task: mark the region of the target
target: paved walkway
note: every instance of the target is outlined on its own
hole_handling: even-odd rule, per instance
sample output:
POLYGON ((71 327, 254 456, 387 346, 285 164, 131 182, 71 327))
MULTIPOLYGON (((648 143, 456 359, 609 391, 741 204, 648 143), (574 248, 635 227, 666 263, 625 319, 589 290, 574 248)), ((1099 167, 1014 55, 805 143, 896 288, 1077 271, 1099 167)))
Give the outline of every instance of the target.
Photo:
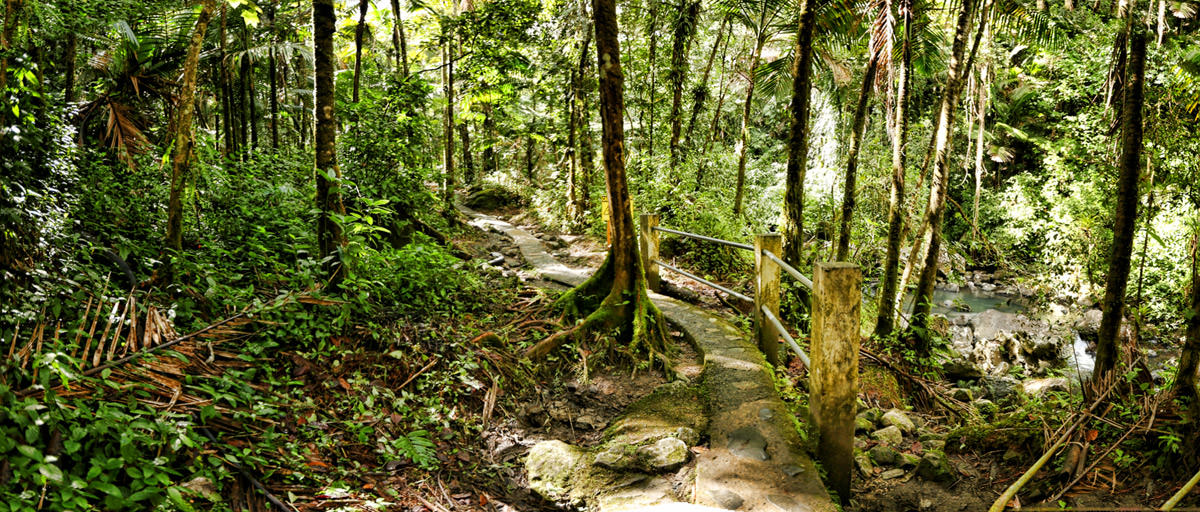
MULTIPOLYGON (((761 353, 745 334, 716 314, 666 296, 650 293, 651 298, 669 320, 693 339, 705 362, 700 384, 707 392, 709 449, 697 456, 694 505, 752 512, 778 511, 795 512, 837 510, 821 481, 815 466, 802 449, 794 418, 776 392, 771 371, 761 353)), ((552 257, 537 237, 496 217, 461 208, 463 212, 473 217, 472 224, 482 228, 492 227, 512 237, 533 272, 545 279, 571 285, 582 283, 591 273, 567 267, 552 257)), ((685 505, 672 505, 669 510, 706 510, 685 505)), ((631 509, 609 508, 605 512, 631 509)))

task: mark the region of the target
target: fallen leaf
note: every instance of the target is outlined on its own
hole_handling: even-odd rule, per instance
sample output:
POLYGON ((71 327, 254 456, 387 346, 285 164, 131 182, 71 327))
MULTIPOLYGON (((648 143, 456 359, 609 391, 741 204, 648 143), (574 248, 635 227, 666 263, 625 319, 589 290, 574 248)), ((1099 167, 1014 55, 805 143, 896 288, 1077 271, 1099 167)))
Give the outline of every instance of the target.
POLYGON ((339 376, 338 381, 339 385, 346 391, 351 391, 352 389, 350 385, 344 378, 340 377, 339 376))
POLYGON ((1090 429, 1086 432, 1085 437, 1086 441, 1090 442, 1096 440, 1099 434, 1098 430, 1094 429, 1090 429))

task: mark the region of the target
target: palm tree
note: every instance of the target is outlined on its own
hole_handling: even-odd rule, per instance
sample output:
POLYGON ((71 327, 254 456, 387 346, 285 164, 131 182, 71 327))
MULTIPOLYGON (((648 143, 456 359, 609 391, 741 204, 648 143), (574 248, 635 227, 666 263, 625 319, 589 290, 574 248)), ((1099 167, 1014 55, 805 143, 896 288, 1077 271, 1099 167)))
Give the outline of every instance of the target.
POLYGON ((807 167, 809 109, 811 92, 812 53, 815 12, 814 0, 802 0, 800 6, 799 21, 796 39, 791 107, 791 126, 788 146, 789 152, 785 181, 783 234, 785 258, 795 266, 802 261, 804 181, 807 167))

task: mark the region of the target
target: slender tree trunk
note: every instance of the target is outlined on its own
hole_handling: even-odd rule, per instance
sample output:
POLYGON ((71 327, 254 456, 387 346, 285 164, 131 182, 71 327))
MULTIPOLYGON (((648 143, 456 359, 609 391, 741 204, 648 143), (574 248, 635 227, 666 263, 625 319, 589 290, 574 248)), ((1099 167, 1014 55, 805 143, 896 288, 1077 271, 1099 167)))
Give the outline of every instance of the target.
POLYGON ((409 73, 406 41, 404 37, 402 11, 400 5, 399 0, 391 0, 391 5, 394 17, 393 30, 392 34, 394 50, 396 54, 396 65, 401 74, 400 78, 406 78, 409 73))
MULTIPOLYGON (((5 0, 5 15, 3 25, 3 29, 0 33, 0 91, 5 91, 7 82, 8 54, 11 49, 16 33, 20 15, 23 8, 23 0, 5 0)), ((0 109, 0 122, 8 119, 9 114, 8 109, 0 109)))
POLYGON ((975 186, 972 213, 972 233, 978 239, 981 235, 978 222, 980 203, 980 198, 982 190, 982 179, 984 171, 984 148, 986 129, 986 115, 989 102, 989 71, 986 66, 981 70, 978 88, 977 118, 978 130, 975 148, 974 182, 975 186))
POLYGON ((1156 32, 1156 46, 1161 47, 1164 41, 1166 29, 1167 29, 1167 15, 1166 17, 1167 7, 1166 0, 1159 0, 1158 4, 1156 32))
POLYGON ((444 154, 444 178, 443 199, 445 211, 450 212, 454 207, 455 172, 453 127, 454 123, 454 107, 455 103, 453 83, 454 78, 452 44, 449 40, 443 45, 444 79, 444 90, 446 101, 444 116, 444 139, 445 143, 444 154))
MULTIPOLYGON (((1109 265, 1104 298, 1102 304, 1103 313, 1098 335, 1096 354, 1095 378, 1101 379, 1116 367, 1119 332, 1124 314, 1124 303, 1130 268, 1139 194, 1138 189, 1142 154, 1144 77, 1147 37, 1145 28, 1141 22, 1133 22, 1128 25, 1130 29, 1129 61, 1126 70, 1125 88, 1123 104, 1121 154, 1112 247, 1109 257, 1109 265)), ((1135 8, 1131 6, 1129 16, 1134 16, 1135 8)))
POLYGON ((339 250, 345 243, 341 228, 333 216, 345 214, 340 191, 341 172, 336 160, 336 133, 337 129, 334 79, 335 75, 334 37, 336 15, 333 0, 313 0, 315 86, 315 102, 316 122, 315 133, 316 159, 317 205, 320 211, 317 226, 319 255, 322 260, 333 257, 327 268, 331 285, 336 288, 344 277, 344 268, 341 264, 339 250))
POLYGON ((470 139, 469 128, 466 122, 463 122, 458 125, 458 129, 462 146, 463 180, 465 185, 469 185, 474 182, 475 177, 474 170, 474 164, 470 147, 470 139))
MULTIPOLYGON (((717 138, 719 133, 718 128, 729 83, 729 79, 721 79, 718 94, 718 102, 711 119, 709 135, 705 144, 705 152, 708 152, 717 138)), ((726 75, 728 64, 728 52, 729 40, 732 39, 732 26, 729 35, 726 39, 722 51, 722 71, 721 76, 726 75)), ((699 190, 701 183, 701 176, 697 176, 697 190, 699 190)), ((702 165, 700 169, 705 169, 702 165)))
MULTIPOLYGON (((585 214, 591 209, 591 201, 590 188, 593 181, 594 167, 594 160, 593 137, 590 124, 591 114, 590 98, 595 84, 591 67, 594 61, 588 57, 586 53, 587 46, 585 43, 585 53, 581 57, 578 80, 580 87, 577 97, 579 108, 579 157, 582 175, 579 187, 579 199, 580 211, 585 214)), ((592 23, 588 23, 586 28, 585 41, 590 40, 594 32, 594 27, 592 23)), ((587 15, 586 1, 580 0, 580 10, 587 15)))
POLYGON ((649 99, 646 107, 647 129, 647 154, 649 159, 653 160, 655 145, 654 131, 655 123, 654 113, 657 100, 656 91, 657 67, 657 25, 660 0, 647 0, 650 4, 650 14, 647 35, 649 39, 649 61, 648 65, 649 79, 649 88, 647 92, 649 99))
POLYGON ((358 10, 359 16, 355 31, 355 56, 352 95, 352 102, 358 103, 360 98, 361 63, 362 47, 366 27, 365 22, 365 17, 367 13, 369 4, 368 0, 360 0, 358 10))
POLYGON ((497 169, 497 164, 494 146, 496 142, 496 132, 493 108, 491 102, 482 102, 481 107, 484 116, 483 121, 483 129, 485 140, 485 145, 482 152, 483 177, 492 175, 497 169))
POLYGON ((525 175, 531 186, 532 185, 536 185, 535 165, 536 139, 531 135, 527 135, 525 143, 525 175))
POLYGON ((846 261, 849 255, 850 237, 853 213, 855 205, 856 175, 859 154, 862 140, 864 136, 868 106, 877 71, 879 56, 878 52, 872 51, 864 76, 852 123, 851 143, 848 149, 841 221, 836 256, 836 261, 846 261))
POLYGON ((580 213, 577 190, 577 172, 576 143, 577 105, 574 99, 578 83, 575 69, 571 69, 568 73, 567 88, 567 96, 565 104, 566 121, 568 136, 565 157, 568 163, 567 184, 566 188, 567 194, 567 217, 572 230, 579 223, 580 213))
POLYGON ((1064 0, 1064 8, 1069 11, 1073 11, 1075 8, 1074 4, 1074 0, 1064 0))
POLYGON ((790 110, 791 124, 788 146, 789 152, 785 182, 783 234, 785 259, 793 265, 799 265, 802 260, 804 183, 807 165, 812 64, 812 50, 816 0, 803 0, 800 9, 795 52, 796 67, 793 71, 793 86, 790 110))
POLYGON ((695 124, 709 96, 708 86, 714 61, 722 42, 728 22, 728 17, 723 15, 717 32, 717 36, 710 51, 699 86, 693 92, 693 104, 683 144, 684 151, 691 151, 695 124))
MULTIPOLYGON (((254 63, 252 62, 249 53, 243 59, 243 67, 247 88, 247 103, 251 145, 252 150, 257 151, 258 145, 258 120, 256 100, 256 88, 254 70, 254 63)), ((250 48, 251 44, 247 25, 243 24, 243 32, 244 44, 246 48, 250 48)))
POLYGON ((76 100, 75 91, 75 81, 78 39, 78 35, 75 31, 71 31, 67 37, 65 56, 66 62, 64 94, 66 103, 72 103, 76 100))
POLYGON ((670 148, 670 162, 672 170, 676 168, 681 158, 680 142, 682 133, 682 106, 683 90, 688 70, 688 55, 697 20, 699 15, 700 5, 699 1, 691 1, 684 9, 677 20, 675 26, 669 79, 672 87, 672 106, 670 116, 671 131, 670 148))
POLYGON ((207 27, 215 7, 215 0, 200 0, 201 9, 186 53, 183 75, 174 125, 176 131, 172 159, 172 169, 168 211, 166 242, 169 248, 177 252, 182 250, 182 200, 184 184, 189 170, 193 144, 192 124, 195 105, 197 70, 207 27))
MULTIPOLYGON (((935 147, 934 170, 926 212, 926 225, 925 244, 928 248, 924 261, 924 266, 919 280, 913 314, 913 327, 919 330, 927 327, 931 306, 933 290, 937 273, 941 239, 941 232, 949 181, 949 151, 951 147, 955 116, 965 75, 964 57, 970 28, 977 2, 964 0, 958 19, 947 74, 947 79, 939 110, 938 130, 935 134, 935 147)), ((929 348, 929 335, 916 335, 918 354, 927 355, 929 348)))
POLYGON ((268 65, 270 76, 270 95, 271 123, 272 149, 279 149, 278 112, 278 71, 275 45, 279 42, 275 30, 275 7, 274 3, 270 3, 267 9, 268 17, 272 35, 271 40, 272 46, 269 53, 269 60, 268 65))
POLYGON ((756 40, 755 48, 752 54, 748 74, 748 83, 746 91, 746 97, 744 102, 738 151, 738 166, 733 213, 736 217, 741 214, 744 190, 745 175, 747 162, 747 150, 750 120, 756 83, 756 72, 766 38, 760 35, 756 40))
POLYGON ((234 139, 234 121, 232 113, 233 103, 231 96, 230 79, 227 68, 226 57, 226 26, 227 20, 225 3, 221 1, 220 8, 219 41, 219 53, 217 77, 219 84, 218 88, 221 95, 221 106, 224 116, 224 145, 222 156, 227 157, 232 151, 236 151, 236 145, 234 139))
POLYGON ((1200 399, 1200 393, 1197 388, 1197 371, 1200 366, 1200 264, 1198 264, 1198 246, 1200 246, 1200 229, 1193 233, 1191 252, 1192 279, 1191 286, 1191 314, 1186 323, 1187 327, 1185 341, 1182 347, 1174 391, 1178 396, 1191 398, 1195 402, 1200 399))
POLYGON ((901 0, 898 5, 901 18, 904 37, 901 49, 901 61, 897 70, 895 98, 895 111, 893 115, 894 131, 892 142, 892 175, 889 207, 887 249, 879 298, 875 334, 884 338, 892 333, 895 323, 898 270, 904 220, 904 210, 908 132, 908 103, 911 78, 911 62, 912 56, 910 35, 911 21, 913 17, 913 0, 901 0))

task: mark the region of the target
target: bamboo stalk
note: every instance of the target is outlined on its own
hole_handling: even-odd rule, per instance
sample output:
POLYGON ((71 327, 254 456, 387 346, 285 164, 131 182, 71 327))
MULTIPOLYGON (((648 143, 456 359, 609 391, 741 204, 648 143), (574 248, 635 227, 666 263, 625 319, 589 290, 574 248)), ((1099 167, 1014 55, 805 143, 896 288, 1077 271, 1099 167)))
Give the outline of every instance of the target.
POLYGON ((1172 511, 1178 503, 1200 482, 1200 472, 1197 472, 1187 483, 1160 508, 1161 511, 1172 511))
POLYGON ((98 299, 98 300, 90 328, 85 340, 87 340, 82 352, 79 356, 80 360, 79 367, 81 370, 86 364, 86 363, 93 339, 94 333, 98 324, 100 317, 103 313, 103 298, 98 299))
POLYGON ((130 322, 131 320, 129 331, 126 337, 126 342, 122 350, 122 356, 127 355, 131 347, 136 353, 140 340, 137 336, 137 321, 138 313, 136 304, 136 300, 131 293, 129 300, 128 307, 130 322))
POLYGON ((115 315, 119 306, 119 302, 113 304, 113 306, 107 318, 105 327, 101 337, 97 345, 97 348, 92 360, 92 366, 98 366, 103 356, 105 343, 115 315))

